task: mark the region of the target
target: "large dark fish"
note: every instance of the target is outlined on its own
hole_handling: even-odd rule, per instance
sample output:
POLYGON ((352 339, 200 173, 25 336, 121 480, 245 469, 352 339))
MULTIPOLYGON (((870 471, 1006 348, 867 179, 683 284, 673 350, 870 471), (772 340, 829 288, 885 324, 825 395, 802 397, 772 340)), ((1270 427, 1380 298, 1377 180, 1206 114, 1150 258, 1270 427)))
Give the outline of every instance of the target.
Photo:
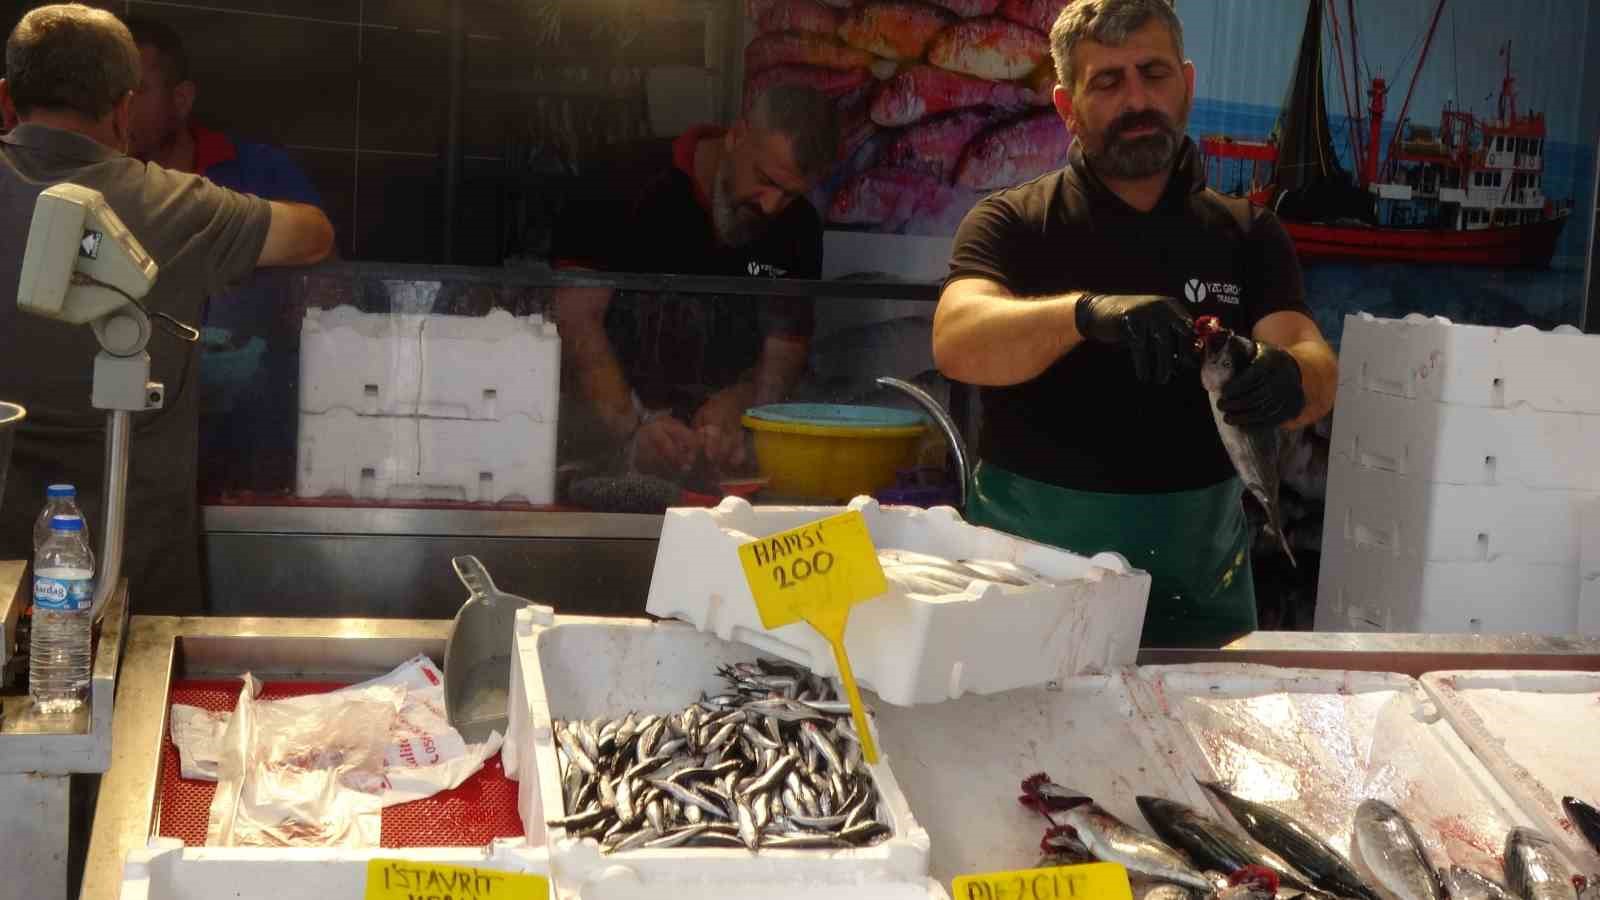
POLYGON ((1267 525, 1277 536, 1291 563, 1297 565, 1282 528, 1279 504, 1279 430, 1273 426, 1240 427, 1229 425, 1217 405, 1223 387, 1250 362, 1252 342, 1226 329, 1212 316, 1202 316, 1195 321, 1197 345, 1201 347, 1203 358, 1200 375, 1202 384, 1209 395, 1215 423, 1224 446, 1246 488, 1262 504, 1267 520, 1267 525))
POLYGON ((1563 806, 1568 818, 1595 851, 1600 854, 1600 810, 1574 797, 1568 796, 1563 799, 1563 806))
POLYGON ((1395 808, 1381 800, 1369 799, 1358 806, 1355 818, 1353 848, 1356 861, 1371 883, 1397 900, 1445 900, 1445 892, 1425 854, 1420 840, 1410 822, 1395 808))
POLYGON ((1504 850, 1504 871, 1507 885, 1513 895, 1524 900, 1571 900, 1575 895, 1572 874, 1552 842, 1537 831, 1519 826, 1508 834, 1504 850))
POLYGON ((1355 900, 1380 900, 1379 896, 1364 882, 1345 858, 1298 821, 1270 807, 1235 796, 1215 782, 1198 782, 1215 796, 1251 837, 1279 855, 1287 862, 1310 878, 1317 887, 1334 895, 1355 900))
POLYGON ((1136 801, 1144 817, 1158 836, 1168 844, 1186 853, 1192 861, 1205 870, 1215 870, 1230 875, 1249 866, 1262 866, 1274 870, 1282 887, 1303 891, 1311 890, 1311 886, 1303 876, 1270 850, 1238 834, 1189 806, 1157 797, 1139 796, 1136 801))

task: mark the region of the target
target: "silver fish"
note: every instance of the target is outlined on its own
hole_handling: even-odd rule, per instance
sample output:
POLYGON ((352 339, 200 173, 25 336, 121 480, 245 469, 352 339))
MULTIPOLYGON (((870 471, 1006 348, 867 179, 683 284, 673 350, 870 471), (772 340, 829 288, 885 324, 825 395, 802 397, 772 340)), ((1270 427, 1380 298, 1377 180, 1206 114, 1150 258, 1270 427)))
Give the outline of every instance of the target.
POLYGON ((1420 840, 1409 821, 1393 807, 1381 800, 1369 799, 1359 805, 1355 818, 1352 860, 1372 884, 1397 900, 1445 900, 1444 890, 1427 859, 1420 840))
POLYGON ((1162 881, 1185 886, 1209 895, 1214 889, 1213 880, 1195 868, 1179 853, 1157 840, 1130 827, 1097 805, 1090 803, 1077 806, 1065 812, 1062 819, 1076 831, 1084 845, 1097 860, 1119 863, 1131 872, 1162 881))
POLYGON ((1265 512, 1268 527, 1276 534, 1291 563, 1298 566, 1282 528, 1279 504, 1279 429, 1271 426, 1240 427, 1228 424, 1217 404, 1226 384, 1249 364, 1254 343, 1221 327, 1214 317, 1207 316, 1197 320, 1196 329, 1204 348, 1200 374, 1201 383, 1209 396, 1214 419, 1220 438, 1246 489, 1259 501, 1265 512))
POLYGON ((1500 883, 1477 872, 1460 866, 1452 866, 1442 873, 1442 880, 1450 900, 1515 900, 1512 896, 1500 883))
POLYGON ((1533 829, 1518 827, 1509 832, 1504 848, 1504 868, 1506 883, 1511 893, 1522 900, 1573 900, 1575 892, 1571 873, 1553 843, 1533 829))

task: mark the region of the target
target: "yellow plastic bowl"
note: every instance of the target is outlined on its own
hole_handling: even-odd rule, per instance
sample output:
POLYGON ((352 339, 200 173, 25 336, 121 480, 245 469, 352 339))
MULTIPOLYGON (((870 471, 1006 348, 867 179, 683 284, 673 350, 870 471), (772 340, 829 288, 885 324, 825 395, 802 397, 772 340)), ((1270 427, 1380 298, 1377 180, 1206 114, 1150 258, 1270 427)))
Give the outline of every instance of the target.
POLYGON ((831 404, 777 404, 750 409, 741 420, 753 433, 755 456, 763 474, 770 480, 768 491, 783 497, 843 501, 894 485, 897 471, 914 464, 917 448, 928 427, 920 413, 888 408, 831 404))

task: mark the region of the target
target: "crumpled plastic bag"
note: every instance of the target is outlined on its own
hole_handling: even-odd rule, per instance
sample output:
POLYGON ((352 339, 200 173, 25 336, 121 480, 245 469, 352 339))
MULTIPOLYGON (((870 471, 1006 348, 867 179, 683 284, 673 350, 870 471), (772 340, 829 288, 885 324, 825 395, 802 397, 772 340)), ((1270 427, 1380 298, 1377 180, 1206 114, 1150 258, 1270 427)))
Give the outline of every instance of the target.
POLYGON ((207 846, 322 846, 356 848, 377 846, 381 833, 381 795, 385 787, 384 764, 389 735, 406 697, 403 687, 377 686, 344 695, 315 695, 260 703, 260 682, 246 673, 240 699, 226 729, 218 768, 219 780, 208 819, 207 846))

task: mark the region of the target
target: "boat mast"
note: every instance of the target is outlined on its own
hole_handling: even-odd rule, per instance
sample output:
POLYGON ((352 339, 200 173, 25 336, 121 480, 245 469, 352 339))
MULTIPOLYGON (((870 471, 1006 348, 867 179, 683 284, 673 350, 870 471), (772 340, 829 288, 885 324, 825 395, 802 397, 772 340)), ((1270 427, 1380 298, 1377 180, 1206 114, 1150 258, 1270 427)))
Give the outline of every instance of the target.
POLYGON ((1502 52, 1506 62, 1506 66, 1502 89, 1499 99, 1498 109, 1500 122, 1509 124, 1517 118, 1515 80, 1512 72, 1511 49, 1511 41, 1507 40, 1502 52))
MULTIPOLYGON (((1347 131, 1349 139, 1354 167, 1357 172, 1364 172, 1363 155, 1363 148, 1358 131, 1359 115, 1351 97, 1359 98, 1359 92, 1352 94, 1345 80, 1344 56, 1340 36, 1339 22, 1334 0, 1327 0, 1329 17, 1332 27, 1332 40, 1338 65, 1339 82, 1345 102, 1348 121, 1347 131)), ((1354 63, 1355 49, 1352 42, 1352 63, 1354 63)), ((1351 36, 1353 43, 1354 37, 1353 30, 1351 36)))
MULTIPOLYGON (((1402 139, 1405 120, 1417 81, 1423 69, 1445 4, 1445 0, 1439 0, 1434 13, 1422 51, 1415 69, 1397 120, 1397 124, 1385 163, 1384 171, 1386 179, 1392 172, 1395 155, 1402 139)), ((1378 87, 1375 81, 1374 90, 1378 87)))

